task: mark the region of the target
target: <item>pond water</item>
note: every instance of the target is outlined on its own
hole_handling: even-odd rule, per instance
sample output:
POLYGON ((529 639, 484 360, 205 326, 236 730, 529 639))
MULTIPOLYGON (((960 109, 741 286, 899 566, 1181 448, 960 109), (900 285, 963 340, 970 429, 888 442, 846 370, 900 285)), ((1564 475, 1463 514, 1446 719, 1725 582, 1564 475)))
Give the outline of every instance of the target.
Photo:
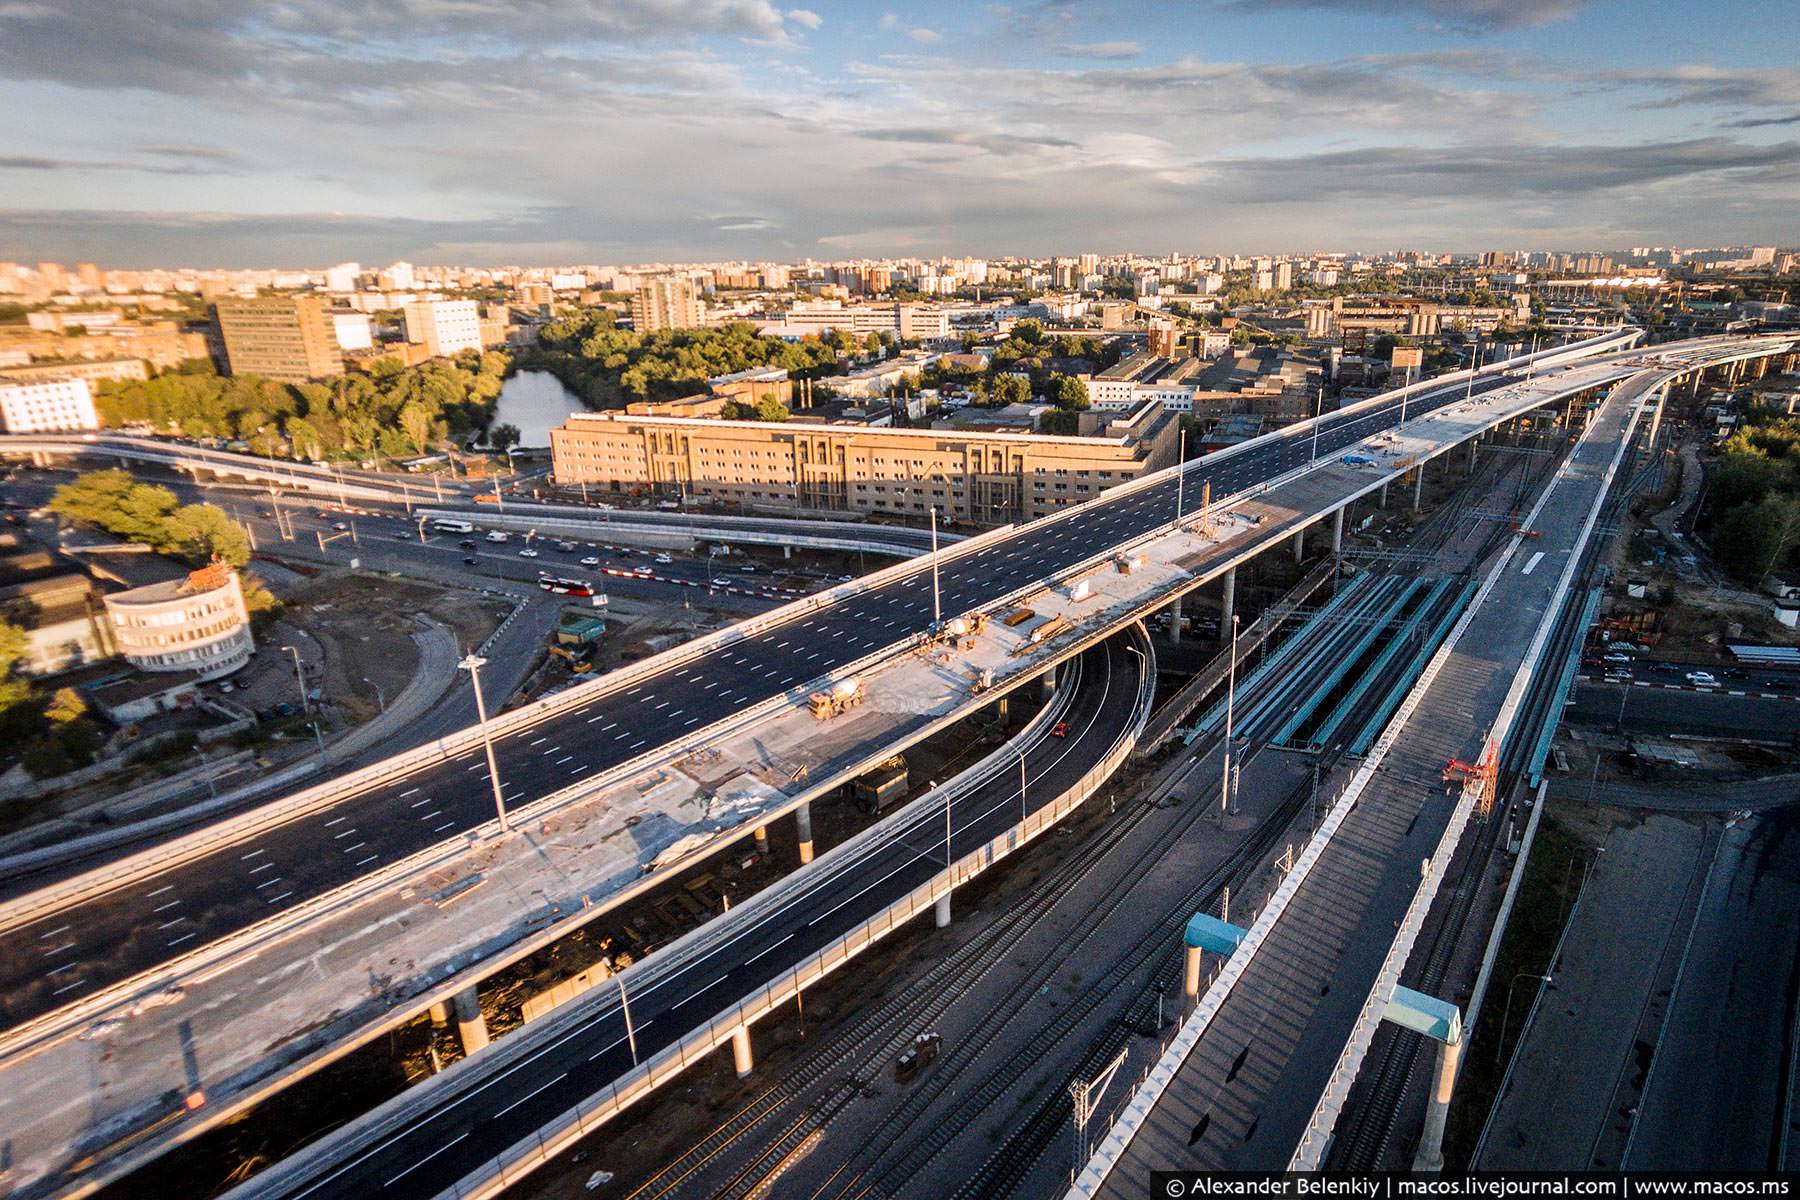
POLYGON ((562 423, 572 413, 586 411, 586 406, 553 375, 544 371, 522 371, 506 379, 498 399, 494 424, 515 424, 521 431, 521 446, 525 448, 548 448, 549 430, 562 423))

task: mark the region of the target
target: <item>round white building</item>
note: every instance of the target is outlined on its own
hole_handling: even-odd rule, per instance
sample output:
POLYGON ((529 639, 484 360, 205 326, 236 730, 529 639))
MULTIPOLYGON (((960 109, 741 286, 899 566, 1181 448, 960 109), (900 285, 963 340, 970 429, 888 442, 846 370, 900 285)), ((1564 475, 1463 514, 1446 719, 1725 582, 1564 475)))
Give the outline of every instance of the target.
POLYGON ((202 680, 226 675, 246 665, 254 645, 238 573, 225 563, 215 562, 180 578, 107 595, 104 601, 119 653, 134 666, 147 671, 198 671, 202 680))

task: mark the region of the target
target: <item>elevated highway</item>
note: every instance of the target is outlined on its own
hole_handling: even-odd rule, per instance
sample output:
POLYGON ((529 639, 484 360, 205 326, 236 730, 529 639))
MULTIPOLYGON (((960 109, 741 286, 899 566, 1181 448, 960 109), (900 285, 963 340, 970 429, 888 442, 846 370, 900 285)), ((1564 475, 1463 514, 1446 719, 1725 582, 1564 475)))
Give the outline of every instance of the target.
POLYGON ((1487 573, 1475 600, 1283 882, 1250 922, 1238 948, 1220 964, 1196 1006, 1070 1190, 1070 1197, 1139 1195, 1151 1169, 1313 1169, 1321 1161, 1339 1113, 1477 800, 1446 787, 1441 776, 1450 759, 1477 762, 1489 744, 1504 745, 1547 647, 1564 595, 1640 420, 1659 417, 1661 392, 1688 368, 1705 360, 1703 351, 1665 367, 1640 357, 1592 415, 1588 430, 1551 488, 1522 523, 1534 536, 1517 535, 1487 573))
MULTIPOLYGON (((1112 558, 1123 545, 1161 558, 1168 571, 1145 574, 1142 594, 1109 607, 1069 652, 1208 580, 1494 424, 1562 396, 1598 387, 1636 370, 1636 363, 1598 347, 1598 362, 1502 364, 1478 379, 1436 383, 1355 406, 1324 421, 1188 465, 1181 485, 1172 473, 1124 487, 1050 520, 977 538, 938 555, 942 610, 947 615, 995 605, 1112 558), (1197 498, 1202 478, 1243 518, 1218 537, 1197 534, 1191 506, 1176 520, 1177 495, 1197 498), (1374 451, 1386 458, 1346 465, 1334 454, 1390 433, 1405 407, 1408 429, 1374 451)), ((915 566, 890 569, 499 722, 500 775, 520 806, 570 802, 570 790, 588 790, 793 705, 819 678, 906 650, 931 622, 932 571, 915 566)), ((492 824, 479 740, 472 735, 289 801, 254 829, 229 829, 202 841, 170 846, 87 877, 8 902, 9 936, 23 954, 6 958, 43 972, 41 933, 111 919, 105 936, 71 948, 99 964, 73 993, 112 1001, 118 987, 155 985, 145 967, 180 951, 143 937, 142 885, 176 874, 213 921, 193 941, 257 928, 261 917, 245 856, 266 837, 281 837, 297 868, 295 893, 268 907, 301 904, 413 850, 449 845, 492 824), (397 836, 375 864, 344 863, 337 834, 359 804, 353 829, 376 828, 397 836), (420 795, 446 804, 440 817, 452 827, 422 830, 403 820, 420 795)), ((18 1035, 0 1056, 41 1035, 62 1004, 44 977, 11 980, 26 1000, 8 1015, 18 1035)), ((1771 352, 1733 341, 1684 352, 1734 355, 1771 352)))

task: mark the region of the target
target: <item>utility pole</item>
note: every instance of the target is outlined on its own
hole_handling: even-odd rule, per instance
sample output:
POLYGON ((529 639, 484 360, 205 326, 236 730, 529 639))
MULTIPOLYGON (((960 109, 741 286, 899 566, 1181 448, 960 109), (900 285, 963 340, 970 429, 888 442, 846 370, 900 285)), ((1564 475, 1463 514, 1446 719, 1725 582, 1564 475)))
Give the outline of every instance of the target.
POLYGON ((1175 519, 1178 524, 1182 518, 1185 474, 1185 424, 1180 429, 1177 468, 1177 499, 1175 519))
POLYGON ((471 653, 458 663, 459 668, 469 671, 478 713, 478 723, 482 736, 499 826, 503 833, 511 833, 511 827, 505 808, 502 788, 479 680, 478 670, 487 663, 487 659, 471 653))
POLYGON ((302 709, 303 713, 311 711, 299 650, 291 645, 285 645, 281 648, 293 655, 296 673, 296 677, 302 700, 302 709))
POLYGON ((941 623, 941 600, 938 563, 938 542, 935 504, 929 509, 931 537, 931 566, 933 605, 933 627, 941 623))
POLYGON ((1232 751, 1235 687, 1235 670, 1238 652, 1239 615, 1234 613, 1232 619, 1231 638, 1228 661, 1228 685, 1220 808, 1220 818, 1221 826, 1230 811, 1231 787, 1233 770, 1232 751))
POLYGON ((1312 436, 1311 461, 1316 465, 1320 422, 1322 411, 1323 392, 1324 388, 1322 383, 1319 388, 1315 408, 1312 436))

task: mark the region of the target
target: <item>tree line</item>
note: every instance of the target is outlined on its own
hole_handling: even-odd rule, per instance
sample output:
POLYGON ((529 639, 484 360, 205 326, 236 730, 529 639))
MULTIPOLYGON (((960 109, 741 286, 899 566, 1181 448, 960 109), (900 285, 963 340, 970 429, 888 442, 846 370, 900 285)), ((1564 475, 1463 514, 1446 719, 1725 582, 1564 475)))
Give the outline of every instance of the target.
POLYGON ((1713 550, 1723 565, 1753 586, 1772 574, 1794 565, 1800 546, 1800 421, 1768 408, 1754 408, 1726 442, 1709 472, 1707 512, 1712 524, 1713 550))
POLYGON ((103 423, 112 428, 146 424, 158 431, 187 437, 243 440, 253 453, 316 461, 343 459, 362 461, 411 457, 428 453, 450 440, 469 445, 487 432, 511 359, 506 353, 467 351, 451 360, 435 360, 407 368, 394 358, 375 359, 367 368, 327 380, 292 385, 252 375, 221 377, 204 362, 144 380, 102 383, 95 402, 103 423))
POLYGON ((611 309, 587 308, 569 312, 543 327, 537 349, 520 356, 519 367, 549 370, 593 408, 604 410, 635 401, 672 399, 704 391, 708 379, 758 367, 784 367, 792 378, 817 378, 840 372, 842 362, 852 354, 890 344, 876 335, 860 340, 843 330, 829 330, 823 337, 791 342, 762 335, 752 324, 736 322, 714 327, 641 333, 619 327, 611 309))

